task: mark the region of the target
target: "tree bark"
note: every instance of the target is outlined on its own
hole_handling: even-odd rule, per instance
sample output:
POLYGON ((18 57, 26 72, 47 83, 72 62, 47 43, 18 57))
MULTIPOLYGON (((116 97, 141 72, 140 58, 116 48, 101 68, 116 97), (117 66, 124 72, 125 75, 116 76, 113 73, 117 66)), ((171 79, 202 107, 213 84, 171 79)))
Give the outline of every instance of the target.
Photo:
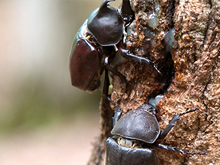
MULTIPOLYGON (((146 57, 155 63, 157 67, 162 73, 161 75, 150 65, 138 63, 127 59, 122 65, 117 66, 117 70, 123 74, 132 85, 122 82, 117 76, 113 76, 113 90, 110 98, 120 107, 124 114, 131 110, 135 109, 144 103, 148 103, 149 99, 159 94, 164 94, 165 96, 157 105, 160 128, 164 129, 175 114, 183 113, 198 106, 198 110, 189 114, 181 116, 176 125, 164 139, 156 141, 162 144, 184 149, 190 152, 202 152, 207 151, 206 155, 190 155, 172 151, 167 151, 156 147, 152 147, 156 150, 160 165, 166 165, 170 164, 175 165, 187 164, 188 165, 205 165, 220 164, 220 88, 220 1, 216 0, 178 0, 174 1, 164 0, 153 1, 139 0, 131 0, 132 9, 135 13, 135 19, 129 28, 130 33, 126 38, 126 47, 135 55, 146 57), (167 54, 165 36, 171 28, 175 29, 174 37, 178 43, 167 54), (158 23, 154 28, 149 26, 149 16, 153 12, 157 13, 158 23)), ((101 137, 94 149, 89 165, 95 164, 99 165, 103 164, 104 154, 104 144, 107 137, 110 136, 112 111, 115 107, 109 104, 103 96, 101 104, 101 137)))

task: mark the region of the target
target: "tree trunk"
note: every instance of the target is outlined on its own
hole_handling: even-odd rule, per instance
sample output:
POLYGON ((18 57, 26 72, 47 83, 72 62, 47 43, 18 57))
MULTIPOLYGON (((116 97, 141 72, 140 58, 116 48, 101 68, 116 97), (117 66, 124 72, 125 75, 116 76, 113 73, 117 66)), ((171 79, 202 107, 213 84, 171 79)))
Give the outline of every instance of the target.
MULTIPOLYGON (((206 155, 190 155, 172 151, 167 151, 156 147, 152 147, 156 150, 160 165, 166 165, 170 164, 175 165, 187 164, 188 165, 205 165, 220 164, 220 98, 220 1, 214 0, 205 1, 195 0, 178 0, 174 1, 164 0, 153 1, 139 0, 131 0, 132 9, 135 13, 135 19, 128 29, 129 33, 126 39, 126 46, 133 54, 145 57, 154 62, 162 74, 160 74, 150 65, 138 63, 127 59, 122 65, 116 67, 118 71, 122 73, 131 84, 123 83, 117 76, 113 76, 113 90, 110 98, 120 107, 124 114, 131 110, 135 109, 144 103, 148 103, 149 99, 159 94, 164 94, 165 96, 157 105, 160 128, 164 129, 174 115, 185 112, 198 106, 198 110, 189 114, 181 116, 175 126, 165 138, 156 142, 163 144, 179 148, 192 152, 202 152, 207 151, 206 155), (167 44, 166 37, 171 28, 175 29, 174 37, 177 42, 172 45, 171 51, 167 51, 167 44), (151 18, 153 17, 158 18, 158 22, 151 18)), ((103 164, 105 141, 110 134, 113 111, 115 108, 111 105, 112 108, 103 96, 101 104, 101 137, 95 146, 89 165, 99 165, 103 164)))

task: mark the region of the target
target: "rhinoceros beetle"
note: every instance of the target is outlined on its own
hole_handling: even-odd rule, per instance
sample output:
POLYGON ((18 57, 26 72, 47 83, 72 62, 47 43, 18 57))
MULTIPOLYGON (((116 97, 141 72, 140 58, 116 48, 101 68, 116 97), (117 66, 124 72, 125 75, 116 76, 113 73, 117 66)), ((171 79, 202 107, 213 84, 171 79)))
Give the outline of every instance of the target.
POLYGON ((113 118, 113 124, 115 124, 112 129, 111 133, 113 137, 109 137, 106 142, 106 161, 105 165, 128 165, 126 164, 133 165, 158 165, 158 159, 154 150, 150 148, 149 149, 150 145, 154 145, 162 148, 168 150, 177 151, 181 153, 194 154, 205 154, 206 152, 191 153, 187 151, 175 147, 167 146, 162 144, 156 143, 156 140, 160 138, 164 138, 175 124, 176 121, 179 120, 179 117, 188 113, 195 111, 197 107, 187 112, 175 115, 166 128, 162 132, 160 129, 156 115, 155 117, 156 112, 155 108, 148 104, 144 104, 140 107, 127 113, 120 118, 122 112, 117 105, 109 99, 118 109, 115 111, 115 115, 113 118))
POLYGON ((103 0, 101 6, 92 12, 88 18, 84 23, 77 33, 73 45, 70 57, 70 66, 69 66, 72 85, 86 91, 91 92, 97 89, 100 85, 100 77, 105 69, 107 75, 109 71, 116 75, 120 77, 122 81, 127 81, 125 77, 119 72, 109 65, 115 57, 116 50, 116 46, 118 51, 124 57, 141 63, 143 62, 152 65, 157 72, 160 73, 154 63, 146 58, 133 55, 126 49, 122 41, 123 33, 125 28, 131 23, 134 18, 134 14, 131 8, 129 0, 123 0, 122 6, 121 10, 115 8, 108 5, 109 2, 115 0, 103 0))

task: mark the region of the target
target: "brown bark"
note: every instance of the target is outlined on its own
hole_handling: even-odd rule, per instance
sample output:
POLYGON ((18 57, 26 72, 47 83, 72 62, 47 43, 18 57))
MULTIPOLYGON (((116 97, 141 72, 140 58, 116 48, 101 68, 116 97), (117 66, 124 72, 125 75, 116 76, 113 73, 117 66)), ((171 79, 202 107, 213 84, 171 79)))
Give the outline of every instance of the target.
MULTIPOLYGON (((192 152, 202 152, 207 150, 207 154, 203 155, 189 155, 171 151, 166 151, 160 148, 152 147, 156 150, 160 165, 165 165, 169 164, 176 165, 184 164, 193 165, 197 164, 202 165, 220 164, 220 120, 220 40, 220 1, 214 0, 194 0, 158 1, 160 11, 158 24, 156 28, 151 30, 154 37, 148 42, 145 30, 149 28, 147 24, 146 17, 158 2, 154 1, 149 2, 145 0, 131 0, 131 4, 135 14, 135 20, 131 26, 132 33, 126 39, 127 48, 133 53, 137 55, 146 57, 154 61, 158 68, 164 75, 160 75, 149 65, 141 64, 128 60, 117 68, 126 78, 132 84, 131 86, 121 81, 117 76, 113 76, 113 90, 111 98, 125 113, 138 107, 144 103, 148 103, 149 99, 153 96, 165 92, 165 98, 161 100, 157 106, 158 112, 159 122, 161 129, 164 129, 174 115, 187 111, 198 106, 198 110, 192 113, 182 116, 176 125, 164 139, 157 141, 163 144, 183 149, 192 152), (175 38, 177 41, 177 46, 171 50, 171 55, 165 54, 164 36, 171 28, 175 28, 175 38)), ((101 147, 98 154, 97 149, 89 164, 95 164, 99 165, 103 164, 104 141, 109 135, 111 115, 111 109, 105 98, 102 98, 101 109, 102 118, 101 139, 99 145, 95 145, 94 149, 101 147), (99 157, 99 161, 95 163, 95 158, 99 157)))

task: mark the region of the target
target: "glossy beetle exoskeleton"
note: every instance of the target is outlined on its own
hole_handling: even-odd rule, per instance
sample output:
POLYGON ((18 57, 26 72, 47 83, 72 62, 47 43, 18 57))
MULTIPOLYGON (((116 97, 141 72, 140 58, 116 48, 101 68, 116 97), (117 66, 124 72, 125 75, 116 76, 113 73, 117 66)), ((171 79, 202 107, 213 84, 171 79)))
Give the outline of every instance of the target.
POLYGON ((101 56, 96 46, 85 39, 84 36, 86 32, 87 25, 87 21, 86 20, 80 29, 77 33, 75 41, 73 45, 73 49, 71 53, 70 62, 70 69, 71 79, 72 85, 77 87, 83 90, 89 91, 93 91, 99 87, 100 85, 100 76, 102 72, 100 67, 101 63, 101 56))
POLYGON ((101 5, 100 8, 97 9, 90 14, 87 25, 89 30, 93 35, 97 41, 101 46, 112 46, 116 44, 121 40, 123 32, 124 24, 122 18, 118 13, 118 9, 107 5, 108 2, 114 0, 104 0, 101 5))
POLYGON ((72 50, 70 58, 70 73, 72 85, 86 91, 91 92, 95 90, 99 87, 100 83, 100 78, 105 67, 107 72, 108 71, 112 72, 120 77, 122 81, 126 81, 125 77, 116 70, 110 66, 110 64, 114 58, 116 52, 115 47, 116 46, 121 55, 126 58, 131 59, 138 62, 143 62, 152 65, 160 74, 160 72, 156 67, 154 63, 146 58, 133 55, 126 49, 122 42, 124 27, 128 25, 134 18, 134 14, 131 9, 129 0, 123 0, 122 6, 121 10, 115 8, 108 5, 109 2, 115 0, 103 0, 103 1, 100 7, 92 12, 89 17, 84 23, 77 33, 75 41, 72 50))
POLYGON ((143 141, 150 144, 154 143, 158 137, 160 133, 160 128, 157 120, 154 114, 150 113, 149 110, 150 108, 153 109, 150 105, 144 104, 143 106, 138 108, 138 109, 131 111, 119 119, 115 126, 114 127, 111 132, 112 135, 136 140, 143 141))
POLYGON ((147 148, 134 148, 124 147, 118 144, 114 139, 110 138, 109 137, 106 141, 106 165, 148 165, 157 165, 158 163, 156 153, 153 149, 147 148))
MULTIPOLYGON (((177 151, 182 153, 193 154, 205 154, 206 152, 191 153, 184 150, 156 143, 156 140, 160 138, 164 138, 168 133, 175 125, 175 123, 179 118, 181 116, 187 113, 195 111, 197 107, 187 112, 181 114, 175 115, 166 128, 162 131, 161 131, 156 117, 155 116, 156 111, 152 106, 147 104, 143 104, 142 106, 138 108, 127 113, 119 119, 121 110, 118 108, 112 121, 118 120, 111 131, 113 138, 109 137, 106 142, 106 165, 127 165, 125 164, 134 165, 148 165, 151 163, 154 165, 158 165, 158 160, 156 154, 153 150, 149 148, 149 145, 154 145, 162 148, 168 150, 177 151), (133 157, 137 161, 131 161, 133 157), (142 163, 136 163, 140 161, 142 163)), ((112 102, 115 106, 117 105, 112 102)))

